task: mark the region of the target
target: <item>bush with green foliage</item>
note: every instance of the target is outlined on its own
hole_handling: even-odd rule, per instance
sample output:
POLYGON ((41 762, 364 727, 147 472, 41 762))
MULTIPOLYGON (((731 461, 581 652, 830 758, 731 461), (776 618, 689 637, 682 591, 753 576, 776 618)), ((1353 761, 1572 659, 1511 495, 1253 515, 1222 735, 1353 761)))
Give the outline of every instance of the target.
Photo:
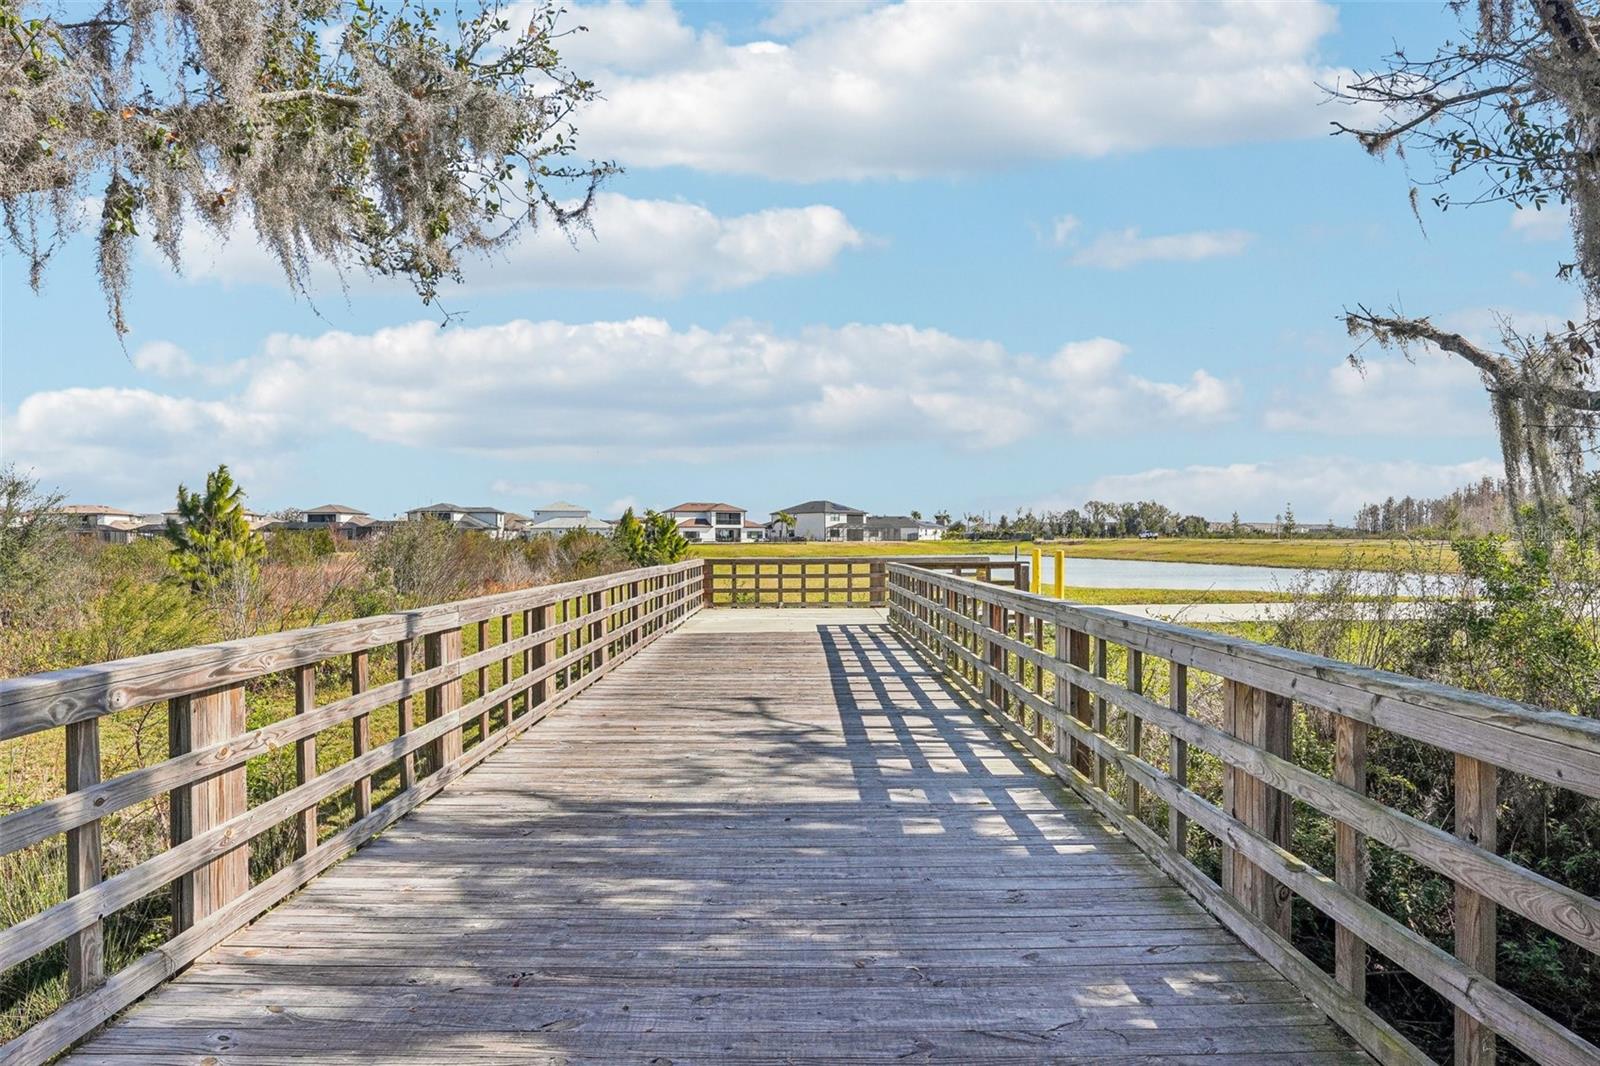
POLYGON ((622 555, 635 566, 656 566, 680 561, 688 556, 689 545, 671 516, 649 509, 641 522, 630 506, 624 513, 612 533, 612 540, 622 555))

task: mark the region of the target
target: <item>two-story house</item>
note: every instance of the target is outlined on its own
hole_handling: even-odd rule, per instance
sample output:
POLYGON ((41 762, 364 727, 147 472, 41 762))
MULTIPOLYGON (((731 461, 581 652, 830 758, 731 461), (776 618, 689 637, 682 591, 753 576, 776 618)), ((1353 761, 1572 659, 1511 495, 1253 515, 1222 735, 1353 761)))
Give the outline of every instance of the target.
MULTIPOLYGON (((796 538, 812 541, 859 541, 863 539, 863 522, 866 517, 866 511, 829 500, 812 500, 781 509, 795 518, 793 534, 796 538)), ((768 527, 775 535, 782 536, 787 532, 776 520, 776 512, 768 527)))
POLYGON ((558 536, 574 530, 587 530, 599 533, 609 532, 613 523, 593 517, 590 510, 566 501, 555 501, 532 510, 524 528, 524 534, 528 536, 558 536))
POLYGON ((664 512, 675 520, 683 537, 692 543, 743 543, 764 540, 765 529, 761 524, 748 521, 746 510, 727 503, 687 502, 668 509, 664 512))
POLYGON ((141 523, 141 516, 137 513, 99 504, 72 504, 59 507, 56 512, 65 517, 71 530, 80 534, 93 536, 100 540, 112 543, 127 543, 134 539, 136 531, 141 523))
POLYGON ((495 539, 504 539, 516 535, 515 527, 521 517, 494 507, 486 506, 465 506, 441 502, 407 510, 407 521, 439 520, 449 523, 457 530, 484 533, 495 539))

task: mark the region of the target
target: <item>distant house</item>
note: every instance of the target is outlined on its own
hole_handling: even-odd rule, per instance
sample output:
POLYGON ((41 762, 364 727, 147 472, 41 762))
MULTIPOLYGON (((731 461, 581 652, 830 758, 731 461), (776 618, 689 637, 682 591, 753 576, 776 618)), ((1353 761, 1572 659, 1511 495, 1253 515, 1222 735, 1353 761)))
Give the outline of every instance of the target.
POLYGON ((295 520, 277 520, 266 523, 262 528, 264 533, 326 531, 336 539, 350 541, 369 539, 383 534, 393 528, 394 522, 375 519, 358 508, 340 504, 325 504, 302 511, 302 518, 295 520))
POLYGON ((683 537, 692 543, 744 543, 764 540, 765 526, 747 520, 747 510, 727 503, 687 502, 668 509, 664 512, 675 520, 683 537))
MULTIPOLYGON (((865 511, 829 500, 812 500, 781 509, 795 518, 794 537, 812 541, 860 541, 865 539, 864 530, 865 511)), ((773 536, 787 536, 787 529, 773 517, 767 527, 773 536)))
POLYGON ((936 523, 913 518, 909 516, 872 516, 866 518, 862 524, 864 539, 868 541, 914 541, 943 539, 944 528, 936 523))
POLYGON ((446 522, 459 531, 480 532, 496 539, 506 539, 517 535, 518 520, 523 517, 491 506, 465 506, 448 503, 436 503, 412 509, 407 512, 407 521, 437 520, 446 522))
POLYGON ((350 506, 330 503, 307 509, 303 512, 305 523, 313 525, 341 525, 359 519, 369 519, 368 513, 350 506))
POLYGON ((70 529, 74 532, 109 543, 129 543, 135 538, 143 520, 140 514, 100 504, 69 504, 60 507, 54 512, 66 518, 70 529))
POLYGON ((590 510, 566 501, 555 501, 534 509, 529 516, 523 530, 526 536, 559 536, 574 530, 588 530, 600 533, 610 532, 613 523, 592 517, 590 510))

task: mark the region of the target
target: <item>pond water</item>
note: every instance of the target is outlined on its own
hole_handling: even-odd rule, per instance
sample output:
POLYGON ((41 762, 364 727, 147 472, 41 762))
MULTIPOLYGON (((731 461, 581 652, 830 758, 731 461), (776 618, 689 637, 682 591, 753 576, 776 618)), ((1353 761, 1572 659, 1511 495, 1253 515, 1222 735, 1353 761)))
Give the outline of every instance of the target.
MULTIPOLYGON (((1213 589, 1264 591, 1288 590, 1305 571, 1282 567, 1108 559, 1069 558, 1065 559, 1065 584, 1069 586, 1104 588, 1157 588, 1202 590, 1213 589)), ((1053 582, 1054 559, 1047 553, 1042 560, 1041 582, 1047 586, 1053 582)), ((1011 555, 994 555, 996 561, 1011 561, 1011 555)), ((1320 576, 1326 571, 1313 571, 1320 576)))

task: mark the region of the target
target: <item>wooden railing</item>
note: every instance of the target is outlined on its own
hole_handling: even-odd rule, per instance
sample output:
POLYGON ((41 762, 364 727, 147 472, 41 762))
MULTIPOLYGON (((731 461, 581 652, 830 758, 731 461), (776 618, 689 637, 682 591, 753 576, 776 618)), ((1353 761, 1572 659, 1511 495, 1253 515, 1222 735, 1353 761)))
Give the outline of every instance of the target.
POLYGON ((60 729, 66 753, 64 794, 0 817, 0 858, 66 836, 66 898, 0 931, 0 974, 65 943, 70 1000, 0 1049, 0 1063, 42 1063, 366 841, 702 606, 702 564, 693 561, 30 677, 0 681, 0 743, 60 729), (101 727, 114 715, 165 702, 170 757, 102 780, 101 727), (108 975, 103 937, 106 918, 171 884, 172 937, 108 975), (165 848, 103 879, 106 817, 165 797, 170 804, 170 837, 165 848), (247 762, 291 744, 296 748, 294 785, 251 806, 246 788, 247 762), (281 867, 251 884, 251 841, 285 823, 294 827, 293 855, 281 867), (247 729, 250 695, 286 674, 292 678, 292 715, 247 729), (318 771, 317 740, 349 728, 351 759, 318 771), (349 682, 349 695, 318 703, 318 664, 349 682), (318 826, 319 807, 339 799, 353 808, 348 826, 318 826), (373 743, 373 712, 396 706, 394 739, 373 743), (371 685, 373 661, 381 655, 394 680, 371 685), (381 774, 395 791, 374 807, 373 782, 381 774), (463 632, 471 627, 474 653, 463 655, 463 632))
POLYGON ((1497 787, 1501 771, 1520 774, 1591 797, 1600 796, 1600 722, 1212 633, 1117 614, 892 563, 888 569, 890 622, 939 665, 955 685, 982 703, 1013 738, 1085 798, 1200 902, 1386 1064, 1432 1061, 1366 1005, 1369 950, 1380 953, 1454 1006, 1454 1062, 1476 1066, 1494 1061, 1498 1036, 1542 1064, 1600 1063, 1600 1049, 1495 981, 1497 908, 1505 908, 1589 952, 1600 952, 1600 902, 1496 854, 1497 787), (1376 727, 1453 754, 1455 807, 1453 833, 1371 799, 1366 781, 1369 731, 1376 727), (1445 877, 1453 886, 1454 953, 1448 952, 1367 901, 1369 839, 1445 877), (1292 757, 1297 705, 1330 715, 1335 746, 1331 777, 1299 765, 1292 757), (1295 895, 1330 919, 1336 927, 1331 975, 1291 943, 1291 906, 1295 895), (1333 821, 1333 871, 1319 870, 1290 849, 1297 802, 1333 821), (1221 763, 1221 803, 1190 788, 1191 756, 1203 752, 1221 763), (1222 697, 1220 728, 1190 713, 1189 697, 1199 680, 1222 697), (1220 847, 1220 876, 1214 879, 1196 861, 1205 833, 1220 847), (1147 694, 1158 686, 1167 692, 1163 703, 1147 694))
POLYGON ((888 601, 887 566, 892 561, 938 571, 972 576, 981 581, 1003 583, 1025 590, 1029 582, 1029 562, 1017 560, 993 560, 977 555, 946 556, 716 557, 704 559, 704 601, 708 607, 884 607, 888 601))

